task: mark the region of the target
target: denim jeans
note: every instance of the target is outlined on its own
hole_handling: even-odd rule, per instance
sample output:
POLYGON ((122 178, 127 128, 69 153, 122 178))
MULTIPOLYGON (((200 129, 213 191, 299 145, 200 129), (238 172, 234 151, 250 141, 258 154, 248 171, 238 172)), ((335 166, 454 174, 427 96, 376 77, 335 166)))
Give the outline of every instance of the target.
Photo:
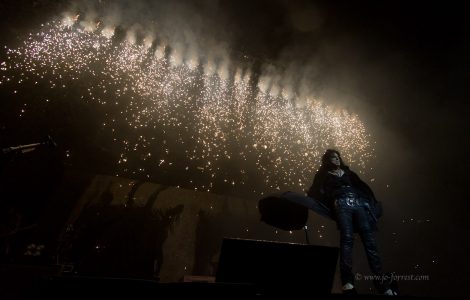
MULTIPOLYGON (((355 225, 364 246, 370 268, 373 274, 383 276, 381 261, 379 254, 376 240, 367 217, 368 211, 362 206, 359 198, 353 197, 338 198, 335 202, 336 221, 340 232, 340 264, 341 280, 343 285, 347 283, 354 284, 354 276, 352 272, 352 260, 354 236, 354 227, 355 225)), ((373 281, 377 289, 382 290, 387 288, 387 282, 373 281)))

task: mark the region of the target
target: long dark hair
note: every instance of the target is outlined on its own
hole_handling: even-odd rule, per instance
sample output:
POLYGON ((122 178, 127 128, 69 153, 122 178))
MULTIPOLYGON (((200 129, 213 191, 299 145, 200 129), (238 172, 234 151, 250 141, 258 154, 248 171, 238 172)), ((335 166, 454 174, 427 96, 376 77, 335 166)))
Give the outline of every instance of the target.
POLYGON ((325 153, 323 155, 321 161, 321 165, 319 171, 320 173, 329 171, 330 170, 334 168, 335 166, 331 163, 330 158, 333 153, 335 153, 338 155, 340 162, 340 168, 344 170, 349 170, 349 166, 345 165, 342 159, 341 155, 339 151, 334 149, 327 149, 325 153))

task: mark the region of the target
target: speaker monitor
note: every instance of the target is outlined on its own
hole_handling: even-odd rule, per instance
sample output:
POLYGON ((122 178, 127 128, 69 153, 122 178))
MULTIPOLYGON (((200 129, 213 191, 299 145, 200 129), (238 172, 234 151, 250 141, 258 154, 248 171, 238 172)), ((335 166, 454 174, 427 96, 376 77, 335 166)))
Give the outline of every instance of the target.
POLYGON ((247 283, 256 285, 262 294, 296 293, 321 294, 329 294, 332 289, 339 249, 335 247, 331 247, 289 243, 254 240, 225 238, 222 243, 221 251, 216 278, 216 282, 235 283, 247 283))

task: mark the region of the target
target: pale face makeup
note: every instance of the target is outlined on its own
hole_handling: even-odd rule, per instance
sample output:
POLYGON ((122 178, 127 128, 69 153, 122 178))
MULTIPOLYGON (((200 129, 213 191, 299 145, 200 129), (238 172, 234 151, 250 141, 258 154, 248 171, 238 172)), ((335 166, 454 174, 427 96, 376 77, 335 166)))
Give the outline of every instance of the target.
POLYGON ((330 156, 330 162, 335 166, 339 167, 340 165, 340 159, 337 153, 332 153, 330 156))

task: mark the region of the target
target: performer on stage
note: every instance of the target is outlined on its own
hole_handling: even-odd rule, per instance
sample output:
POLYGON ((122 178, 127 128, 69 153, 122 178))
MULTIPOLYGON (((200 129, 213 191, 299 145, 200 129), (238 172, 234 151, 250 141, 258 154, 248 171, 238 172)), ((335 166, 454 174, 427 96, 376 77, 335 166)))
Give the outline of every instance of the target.
POLYGON ((383 272, 376 239, 373 232, 377 230, 376 221, 382 214, 381 203, 377 201, 370 187, 343 163, 340 153, 336 150, 328 149, 322 157, 321 166, 316 174, 312 185, 307 193, 309 197, 314 199, 329 212, 330 216, 336 221, 340 234, 340 268, 343 293, 355 294, 354 277, 352 270, 352 261, 354 233, 358 231, 365 249, 369 265, 374 275, 378 275, 381 279, 377 280, 373 283, 379 291, 387 295, 397 295, 390 287, 390 280, 385 277, 383 272))

